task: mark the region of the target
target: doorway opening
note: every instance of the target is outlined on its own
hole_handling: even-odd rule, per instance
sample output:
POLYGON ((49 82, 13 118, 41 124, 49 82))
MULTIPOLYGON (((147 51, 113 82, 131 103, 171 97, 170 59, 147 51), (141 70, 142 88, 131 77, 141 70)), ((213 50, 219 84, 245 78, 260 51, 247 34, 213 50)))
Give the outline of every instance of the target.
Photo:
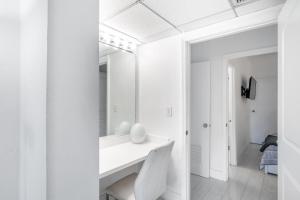
MULTIPOLYGON (((258 92, 267 94, 266 90, 274 91, 267 97, 262 104, 269 99, 276 100, 271 104, 277 108, 277 88, 271 88, 274 81, 261 81, 261 75, 251 74, 244 78, 243 82, 236 86, 232 79, 228 80, 228 76, 238 73, 233 66, 235 59, 246 57, 251 57, 256 68, 262 70, 269 61, 265 61, 264 57, 272 57, 273 67, 272 75, 277 75, 277 26, 274 25, 265 27, 201 42, 195 43, 191 43, 188 47, 188 53, 190 57, 187 73, 187 97, 188 101, 187 110, 187 122, 190 132, 188 164, 188 168, 190 199, 197 199, 231 198, 240 199, 244 196, 250 195, 250 199, 257 194, 260 199, 264 194, 267 198, 277 196, 277 176, 265 175, 264 169, 260 170, 260 162, 263 155, 259 150, 260 146, 268 135, 274 135, 278 131, 274 128, 268 128, 255 125, 255 123, 259 124, 261 118, 265 118, 271 114, 264 114, 258 119, 252 116, 252 121, 247 120, 255 127, 259 126, 260 130, 265 129, 262 135, 253 135, 252 138, 259 138, 260 142, 252 142, 248 145, 245 143, 241 144, 237 139, 236 135, 229 135, 232 128, 232 124, 236 124, 232 109, 234 100, 233 96, 229 97, 228 92, 232 94, 234 89, 239 90, 238 94, 240 98, 248 99, 251 105, 247 109, 248 116, 256 112, 252 110, 261 110, 260 105, 256 105, 253 100, 249 99, 251 95, 247 98, 241 96, 241 86, 244 86, 244 94, 249 88, 249 81, 251 76, 253 85, 256 80, 258 92), (250 168, 245 167, 235 168, 230 165, 235 165, 234 160, 238 163, 238 158, 246 156, 245 161, 250 163, 250 168), (256 187, 257 191, 253 193, 251 183, 258 181, 260 187, 256 187), (268 86, 261 88, 260 86, 263 82, 267 82, 268 86), (243 146, 243 152, 236 147, 236 144, 243 146), (261 60, 263 67, 259 68, 258 64, 261 60), (249 162, 251 156, 256 162, 249 162), (234 149, 236 152, 235 156, 231 153, 234 149), (234 146, 231 140, 236 142, 234 146), (269 190, 273 191, 267 194, 269 190)), ((272 127, 276 124, 273 119, 277 119, 276 115, 272 114, 272 127)), ((257 132, 257 129, 251 128, 252 132, 257 132)), ((247 129, 250 131, 250 124, 247 129)))
POLYGON ((238 182, 243 185, 245 185, 244 192, 240 191, 241 195, 245 197, 254 199, 265 198, 277 199, 277 154, 277 117, 278 73, 277 52, 276 48, 266 48, 243 53, 243 55, 231 55, 231 58, 227 60, 228 80, 227 85, 228 109, 227 113, 228 125, 228 146, 229 182, 238 182), (251 191, 250 186, 254 186, 255 192, 251 191))

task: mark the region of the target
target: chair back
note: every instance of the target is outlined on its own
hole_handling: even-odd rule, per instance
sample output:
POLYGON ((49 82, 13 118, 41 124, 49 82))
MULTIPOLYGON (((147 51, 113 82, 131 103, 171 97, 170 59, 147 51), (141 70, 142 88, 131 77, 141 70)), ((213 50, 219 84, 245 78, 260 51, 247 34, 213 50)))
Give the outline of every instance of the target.
POLYGON ((154 150, 149 153, 145 161, 135 182, 134 188, 135 200, 155 200, 159 198, 166 190, 167 186, 167 182, 168 166, 170 161, 171 153, 172 149, 174 145, 174 141, 167 143, 166 145, 154 150))

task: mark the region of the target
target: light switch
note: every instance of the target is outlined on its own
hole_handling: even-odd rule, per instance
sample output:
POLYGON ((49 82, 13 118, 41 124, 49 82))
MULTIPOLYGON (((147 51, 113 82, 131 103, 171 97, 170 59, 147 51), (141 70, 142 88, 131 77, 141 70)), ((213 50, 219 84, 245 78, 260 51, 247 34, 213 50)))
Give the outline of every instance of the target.
POLYGON ((173 117, 173 107, 167 107, 167 117, 173 117))

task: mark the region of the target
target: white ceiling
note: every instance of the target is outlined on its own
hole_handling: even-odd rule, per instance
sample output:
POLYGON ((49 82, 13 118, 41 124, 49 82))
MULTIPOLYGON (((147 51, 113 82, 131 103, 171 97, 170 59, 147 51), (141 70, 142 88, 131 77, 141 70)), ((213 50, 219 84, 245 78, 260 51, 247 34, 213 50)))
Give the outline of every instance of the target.
POLYGON ((137 1, 135 0, 100 0, 99 4, 100 8, 100 21, 103 21, 110 17, 114 15, 123 9, 127 8, 130 5, 134 4, 137 1))
POLYGON ((232 13, 233 12, 229 3, 228 0, 207 0, 203 1, 199 0, 145 0, 144 3, 177 26, 193 21, 193 20, 202 18, 218 13, 223 12, 230 9, 232 13))
POLYGON ((233 62, 246 62, 250 63, 251 69, 255 78, 262 78, 273 77, 277 77, 278 71, 277 73, 278 69, 276 66, 278 66, 278 57, 277 53, 271 53, 267 54, 252 56, 245 57, 232 60, 230 61, 233 62))
POLYGON ((156 33, 164 31, 173 27, 164 21, 163 20, 141 4, 137 4, 116 16, 104 22, 108 25, 130 35, 131 35, 140 40, 156 33))
POLYGON ((100 0, 100 22, 112 28, 120 31, 142 42, 146 42, 152 40, 186 31, 192 30, 200 27, 241 16, 247 14, 281 4, 285 2, 285 0, 244 0, 247 2, 237 6, 233 0, 100 0))
POLYGON ((254 1, 253 3, 243 6, 237 7, 236 10, 238 15, 240 16, 248 14, 252 12, 253 12, 261 10, 274 6, 281 4, 285 2, 285 0, 257 0, 259 1, 254 1))

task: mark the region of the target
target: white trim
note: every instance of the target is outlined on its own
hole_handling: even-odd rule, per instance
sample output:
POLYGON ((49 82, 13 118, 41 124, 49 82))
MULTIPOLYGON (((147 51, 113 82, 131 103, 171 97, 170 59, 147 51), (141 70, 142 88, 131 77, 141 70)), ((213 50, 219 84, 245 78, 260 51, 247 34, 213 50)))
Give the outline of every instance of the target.
POLYGON ((277 46, 274 46, 270 47, 257 49, 246 51, 240 52, 224 55, 223 58, 228 61, 228 60, 240 58, 244 57, 260 55, 274 53, 278 51, 277 48, 277 46))
MULTIPOLYGON (((182 193, 182 200, 189 200, 190 198, 190 152, 189 148, 190 144, 190 134, 185 135, 186 130, 190 133, 189 117, 190 113, 189 101, 190 97, 189 91, 190 83, 190 45, 197 42, 206 41, 242 32, 260 28, 272 25, 277 23, 277 18, 282 6, 282 5, 277 6, 247 15, 222 22, 215 24, 193 31, 182 34, 183 46, 182 44, 183 56, 182 73, 183 85, 183 119, 183 139, 184 143, 183 152, 183 171, 182 175, 181 180, 183 180, 182 193)), ((228 177, 228 171, 226 171, 225 177, 229 178, 228 177)), ((224 98, 226 98, 226 92, 224 92, 224 98)), ((224 115, 224 120, 228 119, 224 115)), ((224 126, 225 131, 226 133, 226 127, 224 126)), ((226 150, 227 153, 227 146, 225 146, 226 150)), ((215 172, 211 172, 212 175, 215 172)), ((226 115, 226 112, 223 113, 226 115)), ((228 144, 228 140, 226 143, 228 144)), ((226 160, 228 161, 228 157, 226 160)), ((228 162, 227 165, 228 168, 228 162)))
POLYGON ((105 59, 107 67, 107 84, 106 101, 106 129, 107 135, 110 135, 111 127, 111 109, 111 102, 110 104, 111 94, 110 90, 111 86, 111 69, 110 64, 111 66, 111 60, 109 56, 105 56, 106 59, 105 59))
POLYGON ((214 169, 211 168, 210 171, 210 177, 220 180, 225 181, 227 181, 228 177, 227 178, 223 171, 218 170, 214 169))
POLYGON ((135 123, 138 123, 139 121, 139 81, 140 83, 139 76, 139 71, 138 58, 139 48, 137 48, 135 54, 135 123))
POLYGON ((228 146, 230 147, 229 152, 229 164, 235 166, 237 165, 237 159, 236 140, 236 128, 235 130, 236 122, 236 117, 235 113, 236 111, 235 102, 236 104, 235 98, 236 94, 235 79, 235 69, 232 67, 227 63, 228 77, 227 95, 228 93, 227 100, 227 106, 228 128, 229 128, 228 133, 228 146), (229 114, 231 111, 231 120, 229 114), (231 93, 230 94, 229 89, 231 89, 231 93), (230 71, 229 73, 229 69, 231 69, 230 71), (231 110, 230 112, 230 108, 231 106, 231 110), (232 96, 231 97, 231 98, 228 97, 232 96))
POLYGON ((283 5, 283 4, 273 7, 257 12, 239 17, 208 26, 192 31, 184 33, 183 36, 184 41, 191 43, 196 43, 222 37, 229 35, 235 34, 249 30, 256 29, 261 27, 268 26, 273 24, 277 24, 277 18, 283 5))
POLYGON ((223 116, 222 115, 223 120, 223 125, 224 123, 223 129, 223 133, 225 133, 226 134, 225 139, 225 143, 223 147, 225 159, 225 172, 223 172, 223 179, 220 179, 226 181, 227 181, 229 176, 228 167, 228 155, 229 157, 228 150, 228 124, 227 126, 228 121, 227 114, 228 107, 227 98, 228 100, 227 93, 227 63, 225 66, 223 63, 223 81, 222 79, 223 85, 222 92, 223 92, 222 96, 223 107, 222 105, 223 111, 222 110, 223 116))
POLYGON ((185 160, 186 161, 181 163, 183 163, 182 178, 181 178, 183 186, 182 189, 182 200, 190 200, 191 196, 190 193, 191 189, 190 182, 190 148, 191 144, 190 123, 190 82, 191 58, 191 51, 190 53, 191 48, 190 43, 186 42, 183 40, 182 44, 183 50, 183 70, 182 68, 183 79, 182 83, 183 95, 183 129, 183 160, 185 160))
MULTIPOLYGON (((278 142, 279 146, 284 145, 284 141, 283 139, 285 127, 284 119, 284 114, 285 102, 284 98, 285 90, 285 76, 284 78, 285 72, 284 64, 285 58, 285 49, 284 51, 285 43, 285 30, 287 23, 288 18, 296 4, 297 0, 293 0, 295 1, 290 1, 286 3, 280 14, 278 18, 278 118, 277 116, 278 124, 278 142)), ((282 156, 284 152, 281 147, 278 150, 278 200, 284 200, 284 196, 286 192, 285 189, 285 176, 287 171, 285 167, 283 162, 284 160, 282 156)))

